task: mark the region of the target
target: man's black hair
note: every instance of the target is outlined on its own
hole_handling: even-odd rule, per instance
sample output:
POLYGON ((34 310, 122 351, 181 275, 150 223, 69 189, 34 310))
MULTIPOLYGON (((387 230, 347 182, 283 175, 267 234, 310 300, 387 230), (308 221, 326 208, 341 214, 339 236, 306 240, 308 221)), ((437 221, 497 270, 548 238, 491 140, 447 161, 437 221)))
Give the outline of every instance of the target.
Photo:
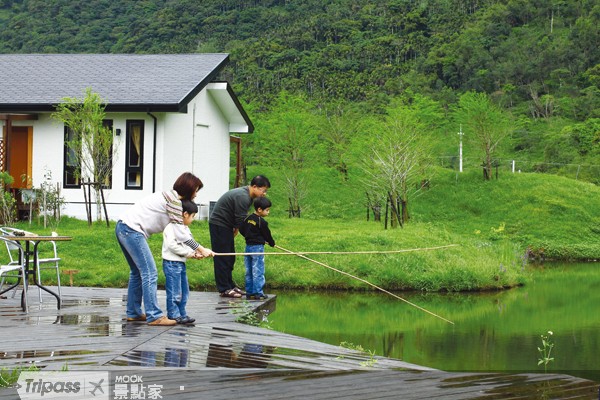
POLYGON ((256 175, 251 181, 249 186, 264 187, 270 188, 271 186, 269 179, 266 177, 261 175, 256 175))

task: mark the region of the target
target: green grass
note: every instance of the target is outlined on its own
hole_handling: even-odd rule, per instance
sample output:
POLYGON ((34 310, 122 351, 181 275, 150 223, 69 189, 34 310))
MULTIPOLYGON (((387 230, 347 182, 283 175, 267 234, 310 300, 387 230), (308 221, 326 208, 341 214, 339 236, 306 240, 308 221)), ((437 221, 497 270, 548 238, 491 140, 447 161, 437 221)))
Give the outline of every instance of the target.
POLYGON ((38 368, 34 365, 28 367, 17 367, 13 369, 6 368, 4 367, 0 369, 0 388, 13 387, 17 383, 19 376, 21 372, 34 371, 38 371, 38 368))
MULTIPOLYGON (((265 173, 273 183, 269 195, 273 202, 269 224, 278 245, 293 251, 380 251, 423 248, 453 244, 459 246, 438 250, 409 252, 396 254, 314 255, 313 259, 389 290, 447 291, 490 290, 526 284, 529 278, 523 265, 529 255, 560 259, 587 260, 600 258, 600 189, 594 185, 550 175, 534 174, 501 174, 499 180, 484 182, 478 170, 461 174, 441 169, 432 180, 430 189, 411 199, 409 205, 411 220, 402 228, 384 230, 383 222, 366 221, 365 196, 358 179, 351 177, 347 182, 328 169, 313 171, 306 177, 309 184, 302 218, 288 218, 282 177, 276 171, 267 169, 250 173, 265 173)), ((53 229, 61 234, 73 236, 73 241, 58 243, 63 269, 75 269, 80 272, 74 277, 75 285, 103 287, 127 287, 129 269, 114 236, 114 221, 109 229, 101 222, 88 227, 86 222, 64 217, 57 227, 45 229, 37 224, 17 223, 18 227, 40 233, 50 233, 53 229)), ((268 288, 372 290, 368 285, 310 261, 293 256, 276 255, 266 257, 266 275, 268 288)), ((195 290, 215 290, 212 260, 190 260, 187 264, 191 287, 195 290)), ((207 221, 197 221, 190 227, 199 243, 210 246, 207 221)), ((149 241, 160 271, 161 235, 154 235, 149 241)), ((241 286, 244 281, 243 257, 238 257, 233 277, 241 286)), ((236 243, 238 252, 244 251, 243 237, 237 237, 236 243)), ((165 285, 162 270, 159 274, 159 286, 165 285)))
MULTIPOLYGON (((431 225, 418 223, 407 225, 405 229, 385 230, 377 223, 349 222, 341 219, 325 220, 294 219, 276 217, 269 220, 279 246, 294 251, 326 251, 399 250, 456 244, 460 246, 439 250, 410 252, 397 254, 315 255, 310 258, 390 290, 414 289, 431 291, 446 290, 453 291, 462 290, 495 289, 525 283, 519 262, 519 250, 507 241, 490 242, 468 239, 431 225)), ((80 272, 73 277, 77 286, 126 287, 129 269, 114 236, 114 227, 106 228, 105 224, 94 224, 89 228, 85 222, 69 218, 64 218, 56 229, 60 234, 72 236, 73 241, 58 243, 63 269, 75 269, 80 272)), ((266 277, 270 288, 304 288, 370 290, 368 285, 317 264, 295 256, 273 255, 266 258, 266 277)), ((214 290, 212 260, 188 260, 188 273, 191 287, 195 290, 214 290)), ((192 231, 199 242, 209 245, 207 222, 194 222, 192 231)), ((153 235, 149 242, 160 270, 161 235, 153 235)), ((242 285, 244 280, 243 257, 238 257, 233 278, 242 285)), ((20 223, 19 227, 41 233, 49 233, 49 229, 20 223)), ((236 245, 239 252, 244 250, 243 240, 238 236, 236 245)), ((159 286, 165 285, 162 271, 159 275, 159 286)))

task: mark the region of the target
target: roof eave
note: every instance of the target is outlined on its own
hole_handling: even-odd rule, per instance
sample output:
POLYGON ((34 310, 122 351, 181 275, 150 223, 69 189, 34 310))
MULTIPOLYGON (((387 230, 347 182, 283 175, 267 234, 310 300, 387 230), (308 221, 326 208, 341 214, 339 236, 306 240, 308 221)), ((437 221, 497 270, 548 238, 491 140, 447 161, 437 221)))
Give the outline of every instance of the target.
MULTIPOLYGON (((122 104, 115 104, 114 103, 106 105, 105 112, 166 112, 187 113, 187 104, 122 104)), ((22 104, 0 104, 0 113, 13 113, 36 112, 55 112, 56 110, 57 104, 22 104)))
POLYGON ((208 73, 205 78, 201 81, 182 99, 180 103, 183 108, 183 106, 187 107, 187 104, 195 98, 208 84, 214 80, 229 61, 229 55, 227 55, 212 71, 209 75, 208 73))
POLYGON ((228 82, 212 82, 207 88, 223 113, 228 116, 230 127, 230 133, 235 133, 242 134, 254 132, 254 126, 231 87, 228 82))

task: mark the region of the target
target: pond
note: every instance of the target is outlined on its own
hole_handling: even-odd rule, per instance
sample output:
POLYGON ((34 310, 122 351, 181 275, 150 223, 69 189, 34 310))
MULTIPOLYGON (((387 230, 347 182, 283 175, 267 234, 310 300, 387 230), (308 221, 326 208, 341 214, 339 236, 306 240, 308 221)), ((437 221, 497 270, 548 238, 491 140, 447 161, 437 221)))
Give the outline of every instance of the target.
POLYGON ((383 292, 305 292, 277 291, 277 310, 268 318, 273 329, 335 345, 345 342, 357 345, 378 355, 447 371, 533 372, 544 373, 544 365, 537 366, 542 346, 541 334, 548 335, 554 345, 551 355, 555 359, 547 364, 547 372, 559 372, 600 382, 600 263, 595 263, 579 264, 549 264, 530 268, 533 278, 526 286, 498 292, 437 294, 425 293, 396 293, 401 297, 454 323, 445 322, 383 292))

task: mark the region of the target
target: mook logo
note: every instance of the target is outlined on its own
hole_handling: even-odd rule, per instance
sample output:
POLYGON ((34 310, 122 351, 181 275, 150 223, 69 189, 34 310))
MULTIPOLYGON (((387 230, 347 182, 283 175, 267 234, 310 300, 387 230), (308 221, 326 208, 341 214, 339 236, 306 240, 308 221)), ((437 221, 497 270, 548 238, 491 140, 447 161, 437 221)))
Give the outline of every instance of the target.
POLYGON ((109 376, 108 372, 97 371, 51 371, 26 371, 21 372, 16 386, 18 394, 22 400, 36 399, 60 399, 71 400, 82 399, 109 400, 109 376))

